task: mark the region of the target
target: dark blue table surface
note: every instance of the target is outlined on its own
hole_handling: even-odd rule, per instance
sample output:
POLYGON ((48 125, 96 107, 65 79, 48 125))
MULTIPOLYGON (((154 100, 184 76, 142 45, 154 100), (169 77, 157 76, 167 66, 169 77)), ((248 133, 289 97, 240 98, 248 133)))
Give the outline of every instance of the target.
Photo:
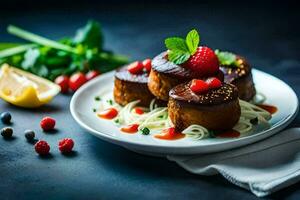
MULTIPOLYGON (((18 108, 1 101, 0 106, 0 111, 8 111, 12 113, 15 136, 13 140, 7 141, 0 138, 0 199, 155 199, 159 198, 167 199, 256 199, 256 197, 247 191, 229 183, 220 176, 203 177, 191 174, 166 159, 143 156, 129 151, 120 147, 100 140, 89 134, 78 126, 73 119, 69 111, 69 103, 72 95, 58 95, 51 104, 37 109, 30 110, 18 108), (51 157, 43 158, 36 155, 32 144, 27 143, 23 135, 24 129, 33 129, 37 134, 37 138, 47 140, 51 146, 51 157), (57 148, 58 140, 65 137, 72 137, 75 141, 75 153, 70 156, 61 155, 57 148), (46 115, 54 117, 57 121, 58 132, 46 134, 40 131, 39 120, 46 115)), ((300 43, 299 14, 295 7, 287 4, 277 5, 266 4, 244 5, 240 3, 230 4, 211 4, 203 3, 199 4, 182 2, 176 3, 143 4, 139 3, 123 4, 116 0, 111 5, 92 2, 75 6, 64 5, 64 7, 40 5, 35 8, 32 4, 10 5, 8 10, 2 8, 0 14, 0 41, 21 41, 6 33, 5 29, 8 24, 15 24, 37 33, 53 38, 57 38, 73 34, 74 30, 85 23, 87 19, 93 18, 102 22, 106 39, 105 45, 114 51, 128 55, 134 60, 153 56, 164 50, 163 39, 168 36, 185 34, 190 28, 197 28, 201 34, 201 43, 216 48, 231 50, 247 57, 253 66, 276 76, 288 83, 299 96, 300 92, 300 43)), ((267 198, 290 199, 300 199, 299 183, 272 195, 267 198)), ((300 120, 299 115, 290 127, 300 126, 300 120)))

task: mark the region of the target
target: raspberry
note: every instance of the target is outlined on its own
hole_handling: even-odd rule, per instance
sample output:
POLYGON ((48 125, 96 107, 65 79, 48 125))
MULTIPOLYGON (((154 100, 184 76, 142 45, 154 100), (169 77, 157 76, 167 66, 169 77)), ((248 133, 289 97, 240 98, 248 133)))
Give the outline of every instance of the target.
POLYGON ((184 62, 184 67, 188 68, 192 70, 200 76, 204 77, 211 76, 217 73, 219 69, 219 63, 218 59, 213 50, 209 48, 204 46, 200 46, 199 48, 198 46, 196 53, 190 57, 188 61, 185 64, 184 62))
POLYGON ((63 153, 67 153, 71 152, 74 146, 74 144, 73 140, 69 138, 66 138, 59 141, 59 150, 63 153))
POLYGON ((54 119, 50 117, 45 117, 41 120, 40 124, 41 128, 45 131, 49 131, 54 129, 56 123, 54 119))
POLYGON ((210 78, 206 80, 206 82, 208 85, 210 89, 214 89, 219 88, 222 86, 222 82, 218 79, 214 77, 212 78, 210 78))
POLYGON ((44 156, 42 155, 47 155, 49 153, 50 149, 50 147, 46 141, 41 140, 39 141, 35 144, 35 150, 38 154, 44 156))
POLYGON ((209 86, 205 81, 197 79, 193 79, 191 83, 190 88, 193 92, 201 94, 202 93, 204 93, 208 91, 209 90, 209 86))

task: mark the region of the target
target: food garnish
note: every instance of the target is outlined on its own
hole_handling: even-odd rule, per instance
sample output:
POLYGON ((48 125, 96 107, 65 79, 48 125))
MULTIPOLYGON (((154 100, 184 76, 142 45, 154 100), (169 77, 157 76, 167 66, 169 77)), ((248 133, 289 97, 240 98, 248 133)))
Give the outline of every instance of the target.
POLYGON ((18 27, 10 25, 7 29, 9 33, 32 43, 33 44, 12 44, 6 45, 6 48, 0 52, 0 64, 7 63, 40 76, 53 80, 60 75, 70 75, 77 72, 86 72, 90 70, 97 70, 103 73, 110 71, 128 62, 127 58, 123 56, 114 54, 110 51, 105 50, 103 47, 103 35, 100 24, 96 21, 90 20, 83 28, 78 29, 74 37, 66 37, 58 41, 51 40, 46 38, 24 30, 18 27))
POLYGON ((2 112, 0 117, 3 124, 10 124, 11 122, 12 117, 10 113, 8 112, 3 112, 3 114, 2 112))
POLYGON ((50 146, 49 145, 46 141, 42 140, 38 141, 35 145, 35 150, 40 156, 44 156, 49 154, 50 150, 50 146))
POLYGON ((31 142, 34 141, 35 136, 35 132, 31 130, 25 130, 24 133, 24 135, 27 140, 27 141, 31 142))
POLYGON ((150 129, 148 127, 144 127, 144 128, 140 130, 143 135, 149 135, 150 133, 150 129))
POLYGON ((8 102, 17 106, 29 108, 33 108, 38 107, 47 103, 51 101, 60 91, 60 87, 52 82, 46 79, 39 77, 35 75, 13 67, 11 67, 6 64, 1 67, 0 84, 0 97, 4 100, 8 102))
POLYGON ((107 109, 106 109, 98 113, 97 112, 98 117, 100 117, 106 119, 111 119, 115 118, 118 114, 118 113, 117 109, 113 108, 109 108, 107 109))
POLYGON ((175 140, 180 139, 185 137, 185 134, 180 133, 176 132, 175 128, 173 127, 169 127, 171 128, 163 129, 161 133, 159 134, 154 135, 154 137, 159 139, 166 140, 175 140))
POLYGON ((144 110, 138 107, 137 107, 134 109, 135 113, 136 113, 140 115, 144 114, 144 110))
POLYGON ((127 68, 130 73, 133 74, 139 74, 143 72, 144 67, 143 63, 139 61, 136 61, 134 62, 130 64, 129 64, 127 68))
POLYGON ((60 152, 63 153, 67 154, 68 153, 72 152, 72 150, 74 146, 74 141, 70 138, 65 138, 61 140, 60 140, 58 144, 60 152))
POLYGON ((147 72, 150 72, 152 67, 152 63, 151 59, 145 59, 142 63, 144 67, 147 72))
POLYGON ((205 82, 205 81, 197 79, 193 79, 191 83, 190 88, 193 92, 198 93, 198 94, 205 93, 209 90, 209 86, 208 83, 205 82))
POLYGON ((237 61, 236 55, 230 52, 222 51, 221 51, 217 49, 216 51, 215 49, 215 54, 216 54, 220 63, 220 65, 223 65, 235 67, 239 67, 239 63, 237 61))
POLYGON ((91 80, 100 75, 100 72, 96 70, 92 70, 90 71, 85 75, 87 80, 89 80, 87 81, 91 80))
POLYGON ((208 85, 210 89, 214 89, 219 88, 222 86, 222 82, 217 78, 214 77, 207 79, 206 82, 208 85))
POLYGON ((101 97, 99 96, 97 96, 93 99, 96 101, 101 101, 101 97))
POLYGON ((13 129, 10 127, 5 127, 0 130, 2 137, 5 137, 3 138, 8 139, 12 137, 13 133, 13 129))
POLYGON ((113 105, 113 100, 112 99, 108 99, 107 102, 109 105, 113 105))
POLYGON ((70 77, 69 82, 69 88, 73 91, 77 91, 83 84, 87 82, 87 80, 84 74, 80 72, 74 74, 70 77))
POLYGON ((128 126, 123 127, 120 129, 122 132, 131 133, 136 133, 138 130, 139 125, 137 124, 129 124, 131 125, 126 125, 128 126))
POLYGON ((219 132, 215 132, 214 135, 215 137, 224 138, 237 138, 241 135, 240 132, 239 132, 235 130, 229 130, 227 131, 219 132))
POLYGON ((181 65, 192 70, 196 73, 202 76, 208 76, 216 74, 219 69, 219 62, 217 57, 213 50, 207 47, 203 46, 198 47, 200 40, 200 36, 196 30, 191 30, 187 35, 185 40, 178 37, 174 37, 168 38, 164 41, 168 50, 168 60, 178 65, 183 64, 181 65))
POLYGON ((41 120, 40 125, 44 132, 50 131, 54 129, 56 123, 55 119, 54 119, 50 117, 45 117, 41 120))
POLYGON ((61 89, 61 93, 67 93, 69 89, 69 77, 65 75, 61 75, 57 77, 54 82, 58 85, 59 85, 61 89))
POLYGON ((271 114, 273 114, 277 112, 277 107, 271 105, 263 104, 257 104, 257 106, 267 111, 271 114))
POLYGON ((207 80, 193 79, 191 83, 190 88, 193 92, 200 94, 205 93, 211 89, 216 89, 221 87, 222 86, 222 82, 218 79, 214 77, 210 78, 207 79, 207 80))

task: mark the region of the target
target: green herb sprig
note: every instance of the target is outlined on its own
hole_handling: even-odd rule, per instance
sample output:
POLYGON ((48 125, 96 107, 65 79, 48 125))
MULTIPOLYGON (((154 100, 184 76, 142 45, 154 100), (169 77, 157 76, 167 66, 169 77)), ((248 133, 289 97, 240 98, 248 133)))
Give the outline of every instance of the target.
POLYGON ((172 62, 176 64, 181 64, 187 61, 190 57, 192 55, 197 51, 198 46, 200 42, 200 37, 198 33, 195 29, 192 29, 187 35, 185 39, 178 37, 172 37, 168 38, 165 40, 165 44, 167 48, 169 51, 168 55, 168 59, 172 62))
POLYGON ((150 133, 150 129, 146 127, 140 130, 143 135, 149 135, 150 133))
POLYGON ((22 44, 0 43, 0 64, 7 63, 11 65, 33 73, 51 80, 53 80, 58 76, 63 74, 68 75, 79 71, 82 72, 86 72, 89 70, 98 70, 103 73, 110 71, 128 62, 127 57, 120 55, 114 54, 110 51, 105 50, 103 47, 103 35, 100 24, 96 21, 90 20, 85 26, 77 30, 74 37, 67 37, 58 41, 55 41, 38 35, 25 30, 13 25, 9 25, 7 29, 8 33, 12 34, 29 42, 28 44, 22 44))
POLYGON ((222 51, 221 51, 217 49, 216 51, 215 49, 215 54, 216 54, 221 65, 231 66, 238 67, 239 65, 236 58, 236 55, 230 52, 222 51))

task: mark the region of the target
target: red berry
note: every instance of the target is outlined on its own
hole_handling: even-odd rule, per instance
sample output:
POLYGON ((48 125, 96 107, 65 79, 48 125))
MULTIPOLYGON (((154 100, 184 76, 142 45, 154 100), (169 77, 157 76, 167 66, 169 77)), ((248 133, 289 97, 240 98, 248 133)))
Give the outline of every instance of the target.
POLYGON ((201 94, 202 93, 204 93, 208 91, 209 90, 209 86, 205 81, 197 79, 193 79, 191 83, 190 88, 193 92, 201 94))
POLYGON ((67 93, 69 88, 69 77, 65 75, 60 75, 62 76, 58 76, 55 80, 55 83, 59 85, 61 89, 62 94, 63 93, 67 93))
POLYGON ((66 138, 59 141, 59 150, 63 153, 67 153, 71 152, 74 146, 74 142, 73 140, 69 138, 66 138))
POLYGON ((40 155, 47 155, 49 153, 50 149, 50 147, 46 141, 41 140, 39 141, 35 144, 35 151, 40 155))
POLYGON ((142 63, 144 67, 147 72, 150 72, 152 67, 151 59, 145 59, 142 63))
POLYGON ((201 46, 199 48, 198 46, 196 53, 190 57, 188 61, 185 64, 184 62, 184 66, 192 70, 200 76, 207 77, 207 76, 211 76, 217 73, 219 69, 219 63, 218 59, 213 50, 207 47, 201 46))
POLYGON ((208 85, 210 89, 214 89, 219 88, 222 86, 222 82, 218 79, 214 77, 212 78, 210 78, 206 80, 206 82, 208 85))
POLYGON ((49 131, 54 129, 56 122, 53 118, 49 117, 45 117, 41 120, 40 124, 41 128, 45 131, 49 131))
POLYGON ((92 70, 90 71, 86 74, 86 78, 88 81, 98 76, 99 74, 100 76, 100 72, 96 70, 92 70))
POLYGON ((70 78, 69 83, 69 87, 72 91, 76 91, 79 88, 85 83, 87 82, 87 80, 84 74, 80 72, 73 74, 70 78))
POLYGON ((142 73, 144 66, 142 62, 138 61, 134 62, 130 64, 129 64, 127 68, 129 72, 133 74, 137 74, 142 73))

